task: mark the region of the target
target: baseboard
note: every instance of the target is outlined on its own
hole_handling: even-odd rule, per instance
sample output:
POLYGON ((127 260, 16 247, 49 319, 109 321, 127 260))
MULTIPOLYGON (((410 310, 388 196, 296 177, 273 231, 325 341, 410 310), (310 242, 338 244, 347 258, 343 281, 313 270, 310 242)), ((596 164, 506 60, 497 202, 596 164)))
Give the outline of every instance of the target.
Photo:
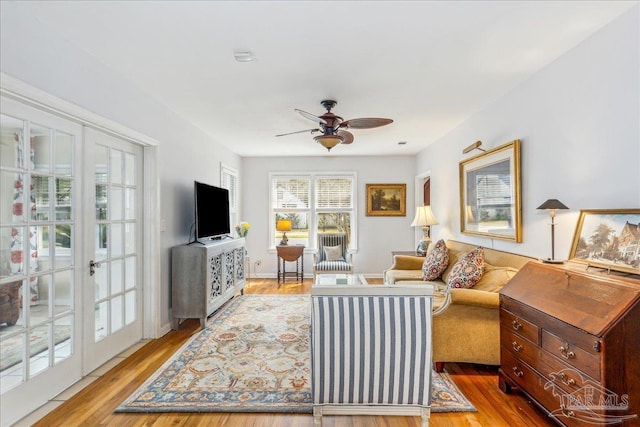
POLYGON ((172 330, 171 325, 171 323, 167 323, 167 324, 161 326, 160 331, 159 330, 160 335, 157 337, 155 338, 159 338, 165 335, 171 331, 172 330))

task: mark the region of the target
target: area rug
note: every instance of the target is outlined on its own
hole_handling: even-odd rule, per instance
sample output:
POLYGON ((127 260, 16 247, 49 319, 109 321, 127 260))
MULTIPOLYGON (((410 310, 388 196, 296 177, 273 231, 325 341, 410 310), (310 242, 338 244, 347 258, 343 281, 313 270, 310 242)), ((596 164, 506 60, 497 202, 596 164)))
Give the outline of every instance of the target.
MULTIPOLYGON (((206 328, 195 335, 143 384, 117 408, 115 412, 261 412, 312 413, 312 403, 310 381, 310 295, 245 295, 234 298, 209 320, 206 328)), ((476 411, 448 376, 433 372, 432 412, 476 411)))

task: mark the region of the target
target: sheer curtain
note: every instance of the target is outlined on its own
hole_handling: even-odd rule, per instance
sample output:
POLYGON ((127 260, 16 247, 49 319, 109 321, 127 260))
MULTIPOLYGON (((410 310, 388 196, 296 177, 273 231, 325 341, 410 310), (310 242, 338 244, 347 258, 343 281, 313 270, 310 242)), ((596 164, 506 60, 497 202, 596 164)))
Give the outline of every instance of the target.
MULTIPOLYGON (((25 256, 29 255, 29 274, 35 273, 37 267, 36 259, 38 255, 37 248, 37 228, 32 226, 28 227, 28 236, 24 236, 26 227, 12 227, 10 250, 11 248, 10 270, 12 275, 25 275, 25 256)), ((26 172, 17 172, 14 184, 14 188, 12 212, 14 223, 22 223, 26 222, 26 214, 31 215, 35 210, 36 205, 33 193, 29 190, 29 197, 28 204, 25 203, 25 194, 24 179, 26 175, 27 166, 25 156, 23 140, 23 132, 19 131, 14 134, 16 150, 16 168, 26 172), (28 212, 25 212, 25 205, 28 205, 28 212)), ((37 284, 37 277, 30 277, 29 290, 30 288, 30 304, 36 304, 39 298, 37 284)), ((29 169, 33 170, 35 152, 33 139, 31 137, 29 147, 29 169)))

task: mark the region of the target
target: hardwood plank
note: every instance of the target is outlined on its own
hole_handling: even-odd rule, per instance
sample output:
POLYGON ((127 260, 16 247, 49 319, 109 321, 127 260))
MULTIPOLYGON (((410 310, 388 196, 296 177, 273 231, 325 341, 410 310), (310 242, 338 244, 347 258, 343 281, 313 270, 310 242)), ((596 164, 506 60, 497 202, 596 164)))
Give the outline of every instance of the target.
MULTIPOLYGON (((179 331, 171 331, 162 338, 151 341, 118 365, 36 423, 35 427, 76 426, 143 426, 147 427, 176 426, 201 427, 217 426, 242 427, 313 427, 313 417, 309 414, 221 413, 113 413, 114 409, 167 360, 188 338, 199 330, 199 322, 193 318, 183 322, 179 331)), ((482 426, 501 427, 526 426, 551 426, 550 421, 521 395, 506 395, 499 390, 497 384, 497 368, 477 365, 448 363, 446 368, 453 380, 479 412, 459 413, 431 413, 430 423, 432 427, 482 426)), ((420 427, 420 417, 360 416, 324 416, 323 427, 420 427)), ((278 286, 275 279, 259 279, 251 278, 245 294, 306 294, 310 292, 312 281, 306 278, 301 284, 290 280, 278 286)), ((380 280, 368 279, 371 284, 380 284, 380 280)))

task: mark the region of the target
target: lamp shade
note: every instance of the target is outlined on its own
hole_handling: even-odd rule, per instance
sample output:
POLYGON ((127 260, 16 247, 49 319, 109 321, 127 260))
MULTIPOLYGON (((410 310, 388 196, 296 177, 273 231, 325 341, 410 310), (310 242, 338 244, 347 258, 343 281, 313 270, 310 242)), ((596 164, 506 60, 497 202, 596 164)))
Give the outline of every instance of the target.
POLYGON ((291 220, 279 220, 277 221, 276 230, 279 231, 283 232, 290 231, 291 231, 292 227, 291 220))
POLYGON ((416 213, 413 221, 410 226, 417 227, 421 227, 439 224, 432 211, 431 207, 428 205, 424 206, 420 206, 416 208, 416 213))
POLYGON ((314 140, 329 150, 339 144, 343 142, 343 137, 339 135, 319 135, 315 137, 314 136, 314 140))
POLYGON ((569 208, 557 199, 549 199, 546 201, 536 209, 540 210, 552 210, 565 209, 569 209, 569 208))

